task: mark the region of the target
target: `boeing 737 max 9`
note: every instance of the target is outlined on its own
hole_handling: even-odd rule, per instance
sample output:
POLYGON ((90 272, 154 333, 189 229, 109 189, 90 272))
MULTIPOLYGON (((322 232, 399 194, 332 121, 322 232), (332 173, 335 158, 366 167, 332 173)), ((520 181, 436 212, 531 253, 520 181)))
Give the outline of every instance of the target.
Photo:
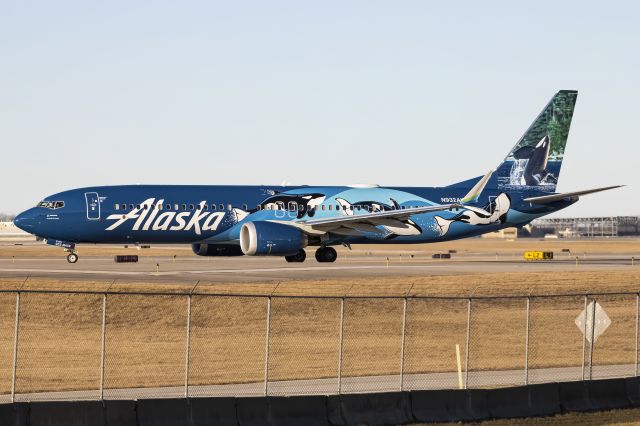
POLYGON ((376 185, 296 187, 261 186, 180 186, 146 185, 90 187, 62 192, 48 197, 14 219, 16 226, 68 251, 68 262, 75 263, 78 259, 75 249, 77 243, 144 244, 191 244, 194 252, 202 256, 227 256, 248 255, 283 256, 288 262, 303 262, 306 256, 304 248, 310 246, 318 247, 314 255, 319 262, 334 262, 337 256, 334 246, 364 243, 428 243, 464 238, 515 226, 520 227, 539 217, 562 209, 576 202, 581 195, 614 188, 610 187, 559 194, 555 192, 577 96, 577 91, 563 90, 555 95, 498 167, 485 175, 444 187, 381 187, 376 185))

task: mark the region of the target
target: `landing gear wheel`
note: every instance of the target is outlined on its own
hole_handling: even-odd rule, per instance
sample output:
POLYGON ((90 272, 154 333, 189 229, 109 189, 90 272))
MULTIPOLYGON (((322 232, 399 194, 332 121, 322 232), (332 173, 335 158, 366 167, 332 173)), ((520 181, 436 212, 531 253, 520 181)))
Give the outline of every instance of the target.
POLYGON ((285 256, 285 260, 288 262, 296 262, 300 263, 305 261, 306 257, 306 253, 304 249, 300 249, 297 253, 293 255, 285 256))
POLYGON ((67 257, 67 261, 72 264, 77 262, 79 257, 78 256, 78 255, 74 253, 69 253, 67 257))
POLYGON ((321 247, 316 251, 315 255, 317 262, 325 262, 330 263, 334 262, 337 258, 337 253, 335 249, 331 247, 321 247))

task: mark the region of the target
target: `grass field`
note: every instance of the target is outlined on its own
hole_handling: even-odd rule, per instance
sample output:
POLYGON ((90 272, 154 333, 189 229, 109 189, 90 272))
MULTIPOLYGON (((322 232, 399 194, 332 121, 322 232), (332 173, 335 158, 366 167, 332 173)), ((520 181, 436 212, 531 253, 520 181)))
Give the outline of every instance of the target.
MULTIPOLYGON (((341 295, 360 296, 345 301, 343 376, 399 374, 402 325, 402 299, 365 299, 370 295, 477 295, 534 294, 607 290, 613 282, 618 290, 638 291, 639 273, 576 273, 559 277, 546 273, 506 277, 486 276, 414 278, 411 283, 384 279, 346 282, 295 282, 242 285, 230 284, 199 287, 201 292, 291 295, 341 295)), ((99 386, 102 298, 100 294, 25 294, 21 296, 17 378, 17 392, 50 391, 65 389, 95 389, 99 386)), ((180 386, 184 381, 187 310, 187 297, 179 294, 166 296, 113 294, 107 298, 105 378, 106 388, 169 386, 180 386)), ((189 382, 195 385, 258 382, 264 377, 266 297, 193 296, 189 382)), ((336 377, 339 348, 339 299, 301 299, 281 297, 272 300, 269 375, 271 380, 336 377)), ((408 302, 404 373, 455 371, 454 345, 458 344, 465 350, 467 300, 413 299, 408 302)), ((470 371, 523 368, 525 331, 525 299, 478 300, 473 305, 470 371)), ((582 365, 582 335, 574 321, 585 305, 582 297, 532 298, 529 339, 529 368, 582 365)), ((598 341, 594 364, 634 364, 636 299, 634 295, 598 297, 613 323, 598 341)), ((0 393, 6 393, 10 386, 15 300, 13 293, 0 295, 0 393)), ((64 283, 33 279, 23 284, 17 280, 3 280, 2 288, 81 288, 106 289, 110 282, 64 283)), ((117 292, 140 287, 134 283, 122 283, 111 288, 117 292)), ((185 291, 183 285, 172 290, 185 291)), ((143 288, 155 289, 152 283, 143 288)))

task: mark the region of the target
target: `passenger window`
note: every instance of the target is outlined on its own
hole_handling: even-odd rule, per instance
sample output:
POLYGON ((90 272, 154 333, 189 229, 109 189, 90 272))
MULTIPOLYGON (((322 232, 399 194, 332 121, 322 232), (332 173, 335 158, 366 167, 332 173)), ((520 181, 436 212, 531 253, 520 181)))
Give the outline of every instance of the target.
POLYGON ((296 203, 294 202, 289 202, 289 211, 295 211, 297 210, 296 203))
POLYGON ((321 208, 322 211, 324 211, 326 207, 325 205, 322 205, 321 208))
POLYGON ((246 211, 248 210, 248 206, 245 202, 242 206, 242 209, 246 211))
POLYGON ((115 210, 119 210, 119 206, 120 208, 119 204, 115 204, 114 207, 115 210))
POLYGON ((158 210, 161 210, 159 211, 163 210, 163 206, 162 204, 158 204, 157 206, 158 210))
POLYGON ((222 204, 219 204, 219 208, 220 210, 224 210, 224 204, 220 203, 222 204))
POLYGON ((192 204, 190 204, 189 207, 190 210, 194 210, 194 205, 192 204))
POLYGON ((174 204, 174 210, 177 211, 179 210, 179 206, 178 204, 174 204))
POLYGON ((349 205, 349 208, 352 212, 354 209, 353 205, 352 204, 350 207, 349 205))
POLYGON ((260 211, 262 207, 259 203, 257 206, 257 210, 260 211))
POLYGON ((126 206, 127 208, 126 204, 122 204, 121 207, 122 210, 126 210, 126 206))
POLYGON ((130 204, 129 207, 130 210, 133 210, 134 209, 134 205, 132 204, 130 204))
POLYGON ((228 204, 227 207, 230 212, 233 208, 231 204, 228 204))
POLYGON ((214 212, 217 208, 218 207, 214 204, 211 204, 211 210, 214 210, 214 212))
POLYGON ((171 204, 166 204, 166 210, 171 210, 171 204))
POLYGON ((199 206, 205 210, 205 211, 208 210, 208 204, 204 204, 204 205, 199 206))
POLYGON ((139 209, 142 207, 139 205, 138 204, 136 208, 139 209))

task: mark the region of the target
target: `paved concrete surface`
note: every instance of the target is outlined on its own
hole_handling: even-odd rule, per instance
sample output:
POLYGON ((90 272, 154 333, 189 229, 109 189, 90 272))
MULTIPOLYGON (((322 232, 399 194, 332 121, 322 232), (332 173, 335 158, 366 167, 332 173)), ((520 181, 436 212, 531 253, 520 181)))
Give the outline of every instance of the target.
MULTIPOLYGON (((396 391, 403 390, 458 389, 458 372, 446 372, 444 373, 419 374, 395 375, 358 377, 330 378, 269 382, 266 387, 266 392, 272 396, 301 395, 328 395, 342 393, 364 393, 396 391)), ((231 396, 244 397, 265 395, 265 382, 256 383, 190 386, 187 393, 184 386, 150 388, 104 389, 104 399, 133 399, 166 398, 197 397, 216 397, 231 396)), ((484 371, 469 371, 468 388, 489 388, 525 385, 525 370, 484 371)), ((44 401, 91 400, 101 399, 100 390, 94 390, 33 393, 15 395, 15 402, 44 401)), ((537 383, 582 380, 583 367, 575 367, 536 369, 528 370, 528 383, 537 383)), ((634 364, 614 365, 594 366, 592 374, 594 379, 635 376, 636 367, 634 364)), ((0 395, 0 403, 10 403, 10 395, 0 395)), ((589 373, 587 365, 584 371, 587 379, 589 373)), ((464 383, 465 377, 464 371, 461 377, 464 383)))
POLYGON ((575 257, 559 255, 554 261, 526 262, 516 255, 489 256, 480 254, 452 255, 453 259, 433 260, 424 255, 411 258, 408 252, 399 252, 394 254, 370 252, 352 252, 342 256, 335 263, 323 264, 316 262, 311 250, 305 263, 288 263, 281 257, 180 257, 174 260, 172 256, 141 257, 138 264, 116 264, 112 257, 83 257, 75 264, 69 264, 61 251, 60 257, 0 258, 0 277, 46 277, 60 279, 124 279, 191 284, 197 280, 212 282, 242 282, 301 279, 331 279, 360 277, 445 275, 489 272, 521 272, 629 269, 640 267, 640 260, 631 266, 631 254, 601 255, 590 255, 585 258, 579 257, 577 267, 575 257))

